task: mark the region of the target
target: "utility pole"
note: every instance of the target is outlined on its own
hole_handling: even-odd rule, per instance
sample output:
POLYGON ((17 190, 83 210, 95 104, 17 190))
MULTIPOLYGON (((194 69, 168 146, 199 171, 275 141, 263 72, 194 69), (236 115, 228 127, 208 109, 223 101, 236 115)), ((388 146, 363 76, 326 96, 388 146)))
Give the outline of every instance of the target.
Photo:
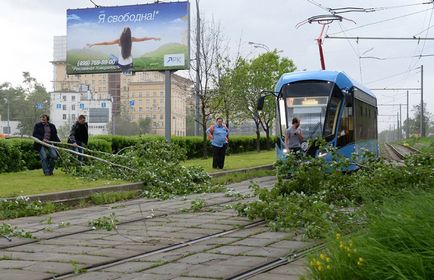
POLYGON ((402 105, 401 107, 402 104, 399 104, 399 139, 402 139, 402 113, 401 109, 402 105))
POLYGON ((199 131, 200 109, 199 111, 200 104, 200 100, 199 96, 200 90, 200 17, 199 4, 199 0, 196 0, 196 11, 197 15, 196 22, 197 20, 196 33, 196 87, 195 92, 196 90, 195 101, 195 120, 194 125, 195 123, 195 136, 199 136, 199 131))
POLYGON ((406 139, 410 138, 409 137, 409 92, 407 89, 407 115, 406 120, 407 118, 406 133, 406 139))
POLYGON ((420 133, 421 137, 424 137, 425 135, 424 115, 424 111, 423 94, 423 65, 421 65, 421 89, 420 87, 421 95, 421 100, 420 117, 420 133))
POLYGON ((399 114, 397 111, 397 132, 396 137, 397 135, 397 140, 400 140, 400 123, 399 114))
POLYGON ((7 124, 8 128, 7 130, 7 134, 11 134, 10 121, 10 108, 9 95, 7 98, 7 124))

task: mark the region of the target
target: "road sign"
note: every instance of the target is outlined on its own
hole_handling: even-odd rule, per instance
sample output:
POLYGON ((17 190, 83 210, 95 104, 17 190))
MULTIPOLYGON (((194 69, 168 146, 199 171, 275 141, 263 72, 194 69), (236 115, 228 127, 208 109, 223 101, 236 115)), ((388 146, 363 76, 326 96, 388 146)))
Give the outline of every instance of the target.
POLYGON ((44 108, 44 104, 42 103, 37 103, 36 106, 37 109, 43 109, 44 108))

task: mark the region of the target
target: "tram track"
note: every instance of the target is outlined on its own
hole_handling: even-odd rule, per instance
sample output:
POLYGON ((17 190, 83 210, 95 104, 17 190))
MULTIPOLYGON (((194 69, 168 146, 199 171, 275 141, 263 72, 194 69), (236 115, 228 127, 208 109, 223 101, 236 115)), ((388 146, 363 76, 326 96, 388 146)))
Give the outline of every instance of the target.
POLYGON ((391 155, 392 159, 393 160, 397 160, 392 158, 398 158, 398 161, 404 161, 404 160, 407 156, 421 152, 412 147, 399 144, 395 144, 385 143, 384 145, 388 151, 389 155, 391 155))
MULTIPOLYGON (((212 234, 207 235, 197 238, 178 243, 154 250, 149 251, 130 256, 129 257, 121 258, 111 261, 100 263, 82 268, 87 272, 91 272, 98 271, 118 265, 126 263, 132 261, 158 254, 172 251, 196 244, 197 243, 214 238, 220 237, 231 234, 235 232, 256 227, 265 224, 265 221, 261 220, 246 225, 242 228, 227 230, 212 234)), ((65 279, 76 275, 77 274, 73 271, 67 273, 55 275, 51 277, 45 278, 43 280, 65 279)))
MULTIPOLYGON (((10 249, 21 246, 37 243, 42 241, 46 241, 60 238, 73 236, 76 235, 95 231, 95 229, 89 227, 89 228, 66 233, 59 234, 52 236, 37 238, 39 239, 28 240, 14 244, 6 245, 0 245, 0 250, 10 249)), ((176 209, 176 210, 150 216, 142 216, 138 218, 128 220, 117 223, 117 226, 127 225, 130 224, 145 221, 152 219, 169 217, 170 215, 174 215, 185 212, 185 208, 176 209)), ((223 201, 214 203, 209 203, 206 199, 206 206, 207 208, 219 206, 242 201, 250 198, 242 199, 236 198, 232 200, 229 196, 228 199, 223 201)), ((274 177, 260 183, 267 184, 275 181, 274 177)), ((142 203, 155 202, 155 200, 151 200, 149 201, 145 201, 138 203, 140 209, 142 203)), ((40 230, 37 230, 30 233, 42 231, 40 230)), ((226 197, 224 193, 221 197, 226 197)), ((216 199, 213 197, 208 200, 216 199)), ((130 205, 134 206, 137 204, 132 204, 130 205)))
POLYGON ((310 247, 304 248, 302 250, 298 250, 284 257, 277 258, 265 263, 249 269, 231 277, 225 278, 225 280, 242 280, 249 279, 255 276, 272 270, 284 265, 290 264, 298 260, 303 258, 312 253, 317 252, 325 248, 326 246, 325 242, 319 242, 310 247))

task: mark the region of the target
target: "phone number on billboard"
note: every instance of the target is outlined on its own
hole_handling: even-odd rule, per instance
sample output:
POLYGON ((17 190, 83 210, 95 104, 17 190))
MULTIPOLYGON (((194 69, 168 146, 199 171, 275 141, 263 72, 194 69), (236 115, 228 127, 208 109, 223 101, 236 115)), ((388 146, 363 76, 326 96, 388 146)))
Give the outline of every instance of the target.
POLYGON ((113 60, 105 59, 103 60, 82 60, 77 62, 77 66, 90 66, 105 65, 110 64, 112 65, 116 63, 113 60))

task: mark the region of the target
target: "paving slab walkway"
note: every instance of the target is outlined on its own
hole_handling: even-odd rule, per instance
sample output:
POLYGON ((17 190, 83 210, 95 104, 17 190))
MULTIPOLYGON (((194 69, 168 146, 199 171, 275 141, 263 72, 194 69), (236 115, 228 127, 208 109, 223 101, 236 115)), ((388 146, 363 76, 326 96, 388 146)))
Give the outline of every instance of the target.
MULTIPOLYGON (((311 246, 311 242, 304 242, 301 237, 292 233, 272 232, 262 223, 256 224, 244 217, 240 217, 230 206, 236 203, 234 193, 248 194, 250 181, 230 185, 232 193, 196 194, 164 201, 141 199, 56 213, 44 216, 22 218, 4 221, 25 230, 33 232, 34 240, 14 238, 9 242, 5 239, 0 239, 0 279, 56 279, 64 277, 71 279, 223 279, 296 251, 311 246), (115 231, 93 230, 88 225, 89 220, 109 215, 113 213, 120 223, 115 231), (191 202, 198 199, 205 201, 207 207, 199 212, 191 213, 191 202), (53 223, 47 224, 48 219, 53 223)), ((266 177, 255 180, 258 185, 271 188, 275 181, 274 177, 266 177)))

